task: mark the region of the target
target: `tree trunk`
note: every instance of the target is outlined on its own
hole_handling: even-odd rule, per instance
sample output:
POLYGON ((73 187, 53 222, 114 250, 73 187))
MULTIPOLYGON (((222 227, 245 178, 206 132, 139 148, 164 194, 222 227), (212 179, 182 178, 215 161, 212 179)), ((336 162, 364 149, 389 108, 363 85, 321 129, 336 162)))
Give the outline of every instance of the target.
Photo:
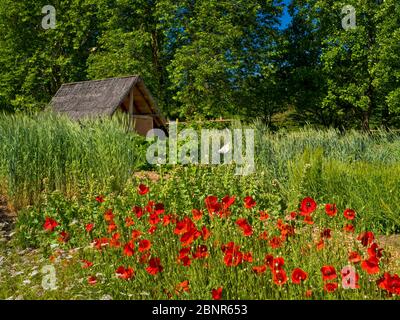
POLYGON ((368 132, 370 131, 369 122, 370 115, 369 114, 369 110, 368 110, 364 112, 363 111, 362 127, 363 131, 368 132))

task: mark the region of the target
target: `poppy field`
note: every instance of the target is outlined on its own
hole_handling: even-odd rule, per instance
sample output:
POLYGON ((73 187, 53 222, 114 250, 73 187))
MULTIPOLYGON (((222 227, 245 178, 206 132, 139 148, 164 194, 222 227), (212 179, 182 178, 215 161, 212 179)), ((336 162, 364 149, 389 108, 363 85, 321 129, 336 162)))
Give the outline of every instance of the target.
POLYGON ((28 121, 33 137, 25 136, 21 122, 2 132, 10 152, 0 154, 0 178, 1 182, 0 215, 2 211, 2 199, 7 199, 9 210, 17 210, 17 217, 6 241, 0 241, 0 299, 211 299, 290 299, 338 299, 343 300, 398 299, 400 291, 399 243, 387 241, 400 232, 400 219, 398 213, 400 166, 397 155, 400 140, 396 135, 382 134, 373 138, 352 132, 342 136, 335 132, 311 131, 272 134, 257 126, 257 171, 250 176, 236 176, 234 165, 209 166, 205 165, 167 166, 148 168, 139 165, 142 154, 129 154, 122 147, 123 143, 140 146, 141 142, 133 136, 113 148, 113 142, 123 138, 123 132, 110 133, 111 143, 99 137, 110 128, 110 124, 89 124, 90 132, 79 133, 81 129, 62 120, 47 133, 34 122, 28 121), (36 151, 29 149, 28 144, 48 139, 50 145, 36 145, 36 151), (18 143, 29 155, 28 159, 14 146, 18 143), (32 176, 24 175, 24 168, 31 168, 32 176), (60 157, 66 147, 70 152, 66 158, 60 157), (89 155, 88 145, 95 154, 89 155))
POLYGON ((334 203, 318 203, 311 197, 305 197, 286 212, 270 210, 259 203, 256 195, 242 195, 228 194, 221 196, 210 194, 200 199, 168 199, 158 193, 161 182, 151 183, 141 183, 126 190, 124 196, 115 196, 111 194, 94 194, 81 201, 66 200, 56 193, 39 211, 23 214, 17 227, 24 240, 38 243, 43 250, 47 263, 54 266, 57 277, 57 289, 42 292, 45 297, 99 299, 106 297, 117 299, 372 299, 397 299, 400 289, 398 258, 382 247, 376 235, 359 224, 361 214, 351 208, 339 207, 334 203), (175 201, 197 204, 188 210, 176 211, 176 204, 168 206, 175 201), (36 221, 28 226, 24 223, 28 219, 36 221))

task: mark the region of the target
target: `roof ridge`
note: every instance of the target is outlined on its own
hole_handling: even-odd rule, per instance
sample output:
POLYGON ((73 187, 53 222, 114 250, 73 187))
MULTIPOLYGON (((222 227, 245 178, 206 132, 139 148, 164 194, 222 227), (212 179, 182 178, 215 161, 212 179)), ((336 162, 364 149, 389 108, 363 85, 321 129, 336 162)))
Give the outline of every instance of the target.
POLYGON ((71 82, 62 84, 61 86, 75 85, 78 84, 92 82, 103 82, 118 79, 138 78, 140 78, 140 76, 138 75, 129 75, 131 76, 126 76, 116 77, 100 79, 92 80, 87 80, 75 82, 71 82))

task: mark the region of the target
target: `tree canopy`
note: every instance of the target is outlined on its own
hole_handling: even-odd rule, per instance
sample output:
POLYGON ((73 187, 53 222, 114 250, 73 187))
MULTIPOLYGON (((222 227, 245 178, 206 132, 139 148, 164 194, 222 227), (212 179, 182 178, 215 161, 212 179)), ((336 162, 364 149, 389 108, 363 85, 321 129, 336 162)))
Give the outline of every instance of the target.
POLYGON ((29 0, 21 1, 3 0, 0 5, 0 110, 29 112, 43 109, 62 83, 136 74, 141 75, 163 111, 169 118, 190 119, 237 118, 241 119, 258 118, 272 126, 275 118, 283 118, 285 122, 300 126, 307 123, 344 129, 349 128, 400 127, 400 4, 398 0, 294 0, 285 2, 292 20, 285 29, 280 25, 285 3, 277 0, 206 0, 202 1, 186 0, 59 0, 52 3, 56 11, 56 28, 44 29, 42 8, 48 4, 46 0, 29 0), (354 20, 354 27, 343 28, 342 20, 346 21, 350 19, 354 20), (354 8, 354 16, 349 16, 349 8, 354 8))

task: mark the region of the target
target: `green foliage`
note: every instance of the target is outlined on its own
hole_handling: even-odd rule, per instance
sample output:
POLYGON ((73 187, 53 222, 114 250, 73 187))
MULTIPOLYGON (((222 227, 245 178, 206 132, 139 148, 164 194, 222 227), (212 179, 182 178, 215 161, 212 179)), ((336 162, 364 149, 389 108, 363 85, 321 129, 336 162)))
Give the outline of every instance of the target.
POLYGON ((272 128, 276 125, 290 127, 312 123, 320 126, 344 129, 394 128, 400 125, 400 20, 400 5, 397 0, 375 1, 294 0, 288 6, 293 21, 286 30, 279 29, 279 19, 282 14, 283 4, 276 0, 228 1, 207 0, 203 1, 141 0, 60 0, 55 3, 57 24, 55 29, 45 30, 41 27, 43 0, 18 2, 6 0, 0 4, 0 109, 8 111, 33 111, 44 108, 62 83, 135 74, 141 75, 166 116, 182 119, 238 118, 242 120, 257 117, 272 128), (356 11, 356 28, 346 31, 341 26, 343 5, 353 5, 356 11))
MULTIPOLYGON (((272 53, 277 36, 276 23, 280 10, 279 6, 273 6, 273 1, 205 1, 193 3, 187 0, 187 4, 180 6, 175 10, 185 10, 177 26, 185 31, 179 40, 184 44, 177 49, 169 69, 172 88, 175 92, 174 99, 182 105, 181 116, 185 114, 208 117, 225 116, 232 114, 248 115, 252 114, 251 107, 253 101, 245 98, 250 97, 254 98, 262 91, 267 89, 267 85, 273 82, 275 69, 271 66, 273 58, 272 53)), ((266 103, 266 99, 261 99, 262 103, 266 103)), ((272 98, 271 94, 267 97, 272 98)))
POLYGON ((98 25, 96 1, 90 0, 67 0, 59 1, 55 4, 57 24, 55 29, 44 30, 41 25, 43 16, 41 8, 49 3, 45 0, 35 1, 17 1, 5 0, 0 3, 0 56, 1 71, 0 76, 0 96, 5 97, 7 103, 12 106, 14 110, 34 110, 41 109, 49 102, 51 97, 58 89, 62 83, 86 79, 86 60, 90 53, 90 49, 96 46, 97 34, 102 31, 98 25))
POLYGON ((399 69, 400 52, 399 48, 400 16, 400 6, 397 0, 379 1, 301 1, 293 1, 291 9, 294 16, 292 24, 287 31, 287 41, 288 71, 291 75, 289 84, 293 85, 294 93, 289 95, 299 111, 299 116, 308 121, 338 128, 361 128, 368 130, 371 126, 397 126, 399 111, 398 107, 399 69), (341 23, 343 16, 341 12, 344 5, 353 5, 356 11, 356 28, 347 31, 342 28, 341 23))
POLYGON ((99 49, 89 58, 89 72, 92 78, 138 73, 142 75, 158 99, 164 111, 172 116, 182 118, 213 118, 235 114, 238 110, 242 110, 239 115, 249 115, 255 111, 248 108, 250 104, 255 108, 264 104, 265 99, 256 98, 267 86, 273 83, 275 68, 271 66, 272 60, 271 53, 276 37, 276 23, 281 7, 274 7, 272 1, 235 1, 216 1, 212 0, 199 2, 185 1, 178 3, 168 0, 154 2, 138 1, 132 3, 127 1, 109 2, 106 11, 106 30, 99 40, 99 49))
POLYGON ((134 134, 126 132, 116 120, 101 120, 78 123, 65 118, 44 113, 30 117, 22 115, 6 116, 0 116, 0 169, 1 191, 8 193, 11 202, 18 206, 32 203, 38 201, 47 192, 59 190, 72 196, 80 188, 90 189, 93 185, 102 186, 108 186, 113 190, 118 190, 133 172, 145 164, 145 144, 144 139, 134 134))

